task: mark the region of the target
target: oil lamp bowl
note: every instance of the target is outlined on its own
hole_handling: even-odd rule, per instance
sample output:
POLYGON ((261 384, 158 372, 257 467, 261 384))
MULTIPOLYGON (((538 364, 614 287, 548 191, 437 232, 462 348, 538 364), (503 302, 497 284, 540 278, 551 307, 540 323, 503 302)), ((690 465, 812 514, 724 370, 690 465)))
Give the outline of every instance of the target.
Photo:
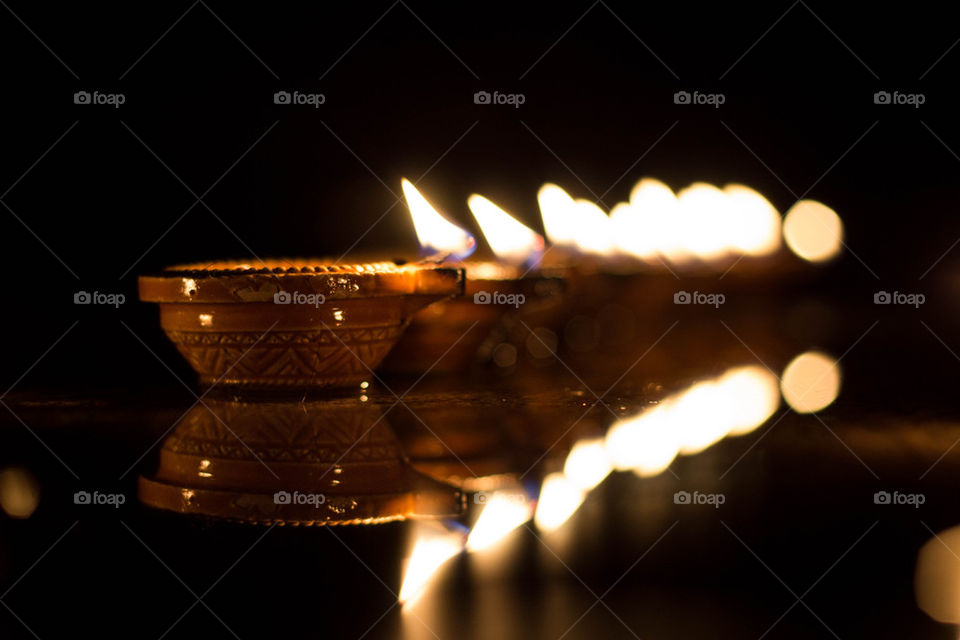
POLYGON ((506 340, 523 342, 529 332, 527 326, 534 327, 560 308, 566 281, 561 270, 527 270, 490 261, 467 261, 462 264, 466 271, 465 295, 434 305, 415 314, 408 330, 384 363, 384 369, 394 373, 455 372, 463 371, 482 358, 482 348, 495 332, 506 340))
POLYGON ((414 313, 435 302, 464 293, 464 270, 424 264, 397 265, 389 262, 341 265, 319 260, 270 260, 253 264, 226 262, 173 266, 158 274, 139 277, 140 300, 159 303, 161 328, 197 373, 203 386, 222 385, 258 388, 335 387, 354 386, 367 379, 402 335, 414 313))

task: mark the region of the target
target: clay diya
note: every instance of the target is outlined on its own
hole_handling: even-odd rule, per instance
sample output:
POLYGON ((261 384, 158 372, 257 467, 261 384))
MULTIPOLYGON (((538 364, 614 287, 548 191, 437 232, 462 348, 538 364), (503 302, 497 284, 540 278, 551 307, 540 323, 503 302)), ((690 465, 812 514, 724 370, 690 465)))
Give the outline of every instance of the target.
POLYGON ((170 267, 159 274, 139 277, 140 300, 159 303, 162 329, 207 386, 217 383, 255 387, 338 387, 356 385, 366 379, 400 337, 415 312, 435 302, 463 293, 464 279, 463 269, 440 267, 434 264, 397 264, 385 262, 344 265, 302 259, 293 260, 271 260, 261 263, 220 262, 170 267))
POLYGON ((398 441, 383 418, 383 409, 353 398, 318 402, 239 402, 208 399, 188 412, 162 444, 157 472, 139 479, 139 499, 147 506, 183 514, 259 524, 303 525, 374 524, 404 519, 457 516, 463 511, 463 496, 459 490, 418 473, 408 463, 398 441))
POLYGON ((430 306, 415 314, 406 332, 384 362, 384 369, 398 373, 421 373, 428 370, 443 372, 463 371, 472 364, 486 359, 492 346, 484 343, 508 341, 522 345, 531 328, 539 326, 560 307, 565 281, 560 270, 526 272, 523 268, 501 264, 491 261, 469 261, 457 264, 466 270, 465 295, 430 306))

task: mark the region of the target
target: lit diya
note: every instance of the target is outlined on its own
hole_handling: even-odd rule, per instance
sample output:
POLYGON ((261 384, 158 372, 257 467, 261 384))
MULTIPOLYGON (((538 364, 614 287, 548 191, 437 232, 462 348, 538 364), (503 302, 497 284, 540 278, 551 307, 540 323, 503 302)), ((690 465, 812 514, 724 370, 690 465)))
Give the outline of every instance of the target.
POLYGON ((558 185, 546 184, 539 190, 538 199, 546 235, 552 245, 543 262, 567 267, 571 295, 566 297, 573 307, 566 312, 594 310, 611 301, 646 312, 657 306, 684 304, 687 295, 718 293, 735 288, 771 288, 784 280, 815 277, 813 270, 801 269, 801 260, 815 263, 827 261, 839 254, 843 236, 841 219, 829 207, 813 200, 798 200, 782 221, 779 212, 762 194, 743 184, 729 184, 722 188, 699 181, 675 192, 660 180, 643 178, 634 185, 628 201, 615 204, 608 214, 592 201, 574 198, 558 185), (784 239, 791 252, 781 250, 784 239))
POLYGON ((157 472, 139 479, 139 499, 148 506, 182 514, 260 524, 303 525, 372 524, 404 519, 456 516, 463 511, 463 496, 459 490, 418 473, 409 465, 398 441, 383 418, 383 409, 356 398, 315 402, 240 402, 208 399, 188 412, 162 444, 157 472))
POLYGON ((384 368, 394 372, 415 373, 431 370, 443 372, 462 371, 490 351, 481 347, 495 334, 496 339, 522 342, 529 333, 527 326, 536 326, 544 315, 557 308, 564 283, 561 269, 543 270, 538 263, 544 251, 544 239, 491 201, 479 195, 470 196, 468 204, 497 260, 465 260, 476 250, 476 242, 471 234, 444 218, 409 181, 403 180, 402 187, 421 248, 441 261, 463 268, 466 273, 465 296, 428 307, 414 316, 409 328, 384 363, 384 368))
POLYGON ((339 387, 357 385, 366 379, 400 337, 413 314, 427 305, 464 292, 463 270, 428 264, 398 265, 386 262, 346 265, 299 259, 253 263, 221 262, 170 267, 159 274, 139 277, 140 300, 159 303, 162 329, 206 385, 221 384, 254 387, 339 387))

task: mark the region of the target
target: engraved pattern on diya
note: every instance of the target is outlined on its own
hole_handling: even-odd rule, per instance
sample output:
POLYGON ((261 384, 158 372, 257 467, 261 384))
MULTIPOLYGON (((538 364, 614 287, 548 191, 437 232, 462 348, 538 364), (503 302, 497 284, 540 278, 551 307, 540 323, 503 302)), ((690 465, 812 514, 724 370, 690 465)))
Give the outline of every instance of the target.
POLYGON ((335 387, 356 385, 369 377, 369 370, 377 366, 398 340, 415 312, 437 301, 463 293, 464 270, 423 264, 398 265, 387 262, 345 265, 326 264, 321 260, 270 260, 260 263, 219 262, 171 267, 158 274, 139 277, 140 300, 159 303, 162 329, 206 385, 220 384, 262 387, 335 387))

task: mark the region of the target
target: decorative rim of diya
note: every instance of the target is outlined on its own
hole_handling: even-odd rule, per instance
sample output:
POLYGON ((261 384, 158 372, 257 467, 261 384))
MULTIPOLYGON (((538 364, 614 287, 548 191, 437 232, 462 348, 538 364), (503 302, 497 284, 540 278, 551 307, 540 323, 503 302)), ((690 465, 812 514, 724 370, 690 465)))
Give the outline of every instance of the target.
POLYGON ((226 261, 177 265, 166 268, 159 274, 141 275, 139 279, 140 299, 147 302, 189 303, 193 302, 218 303, 272 302, 275 294, 280 292, 321 294, 329 299, 345 299, 417 295, 439 296, 463 294, 465 280, 464 269, 424 263, 398 264, 391 262, 377 262, 357 264, 333 264, 330 260, 308 259, 270 259, 256 262, 226 261))

